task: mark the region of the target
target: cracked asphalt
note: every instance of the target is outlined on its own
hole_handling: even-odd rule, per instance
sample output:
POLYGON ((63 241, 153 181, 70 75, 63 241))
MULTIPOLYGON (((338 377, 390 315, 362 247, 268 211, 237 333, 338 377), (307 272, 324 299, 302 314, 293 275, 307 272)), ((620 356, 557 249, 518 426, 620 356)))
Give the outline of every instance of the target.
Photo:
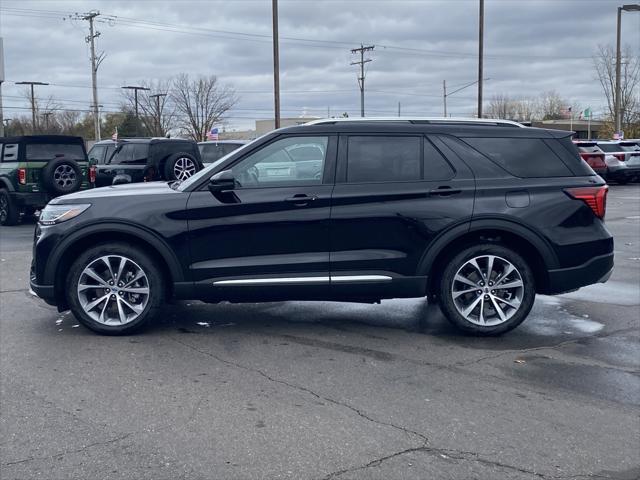
POLYGON ((33 222, 0 230, 0 479, 303 479, 638 479, 640 473, 640 185, 611 186, 606 222, 616 238, 616 271, 609 282, 557 297, 538 297, 531 315, 519 329, 499 338, 475 338, 462 335, 449 326, 437 308, 421 300, 395 300, 376 305, 299 302, 235 305, 188 302, 167 306, 154 326, 140 335, 116 338, 96 336, 77 324, 71 313, 62 314, 27 293, 33 222))

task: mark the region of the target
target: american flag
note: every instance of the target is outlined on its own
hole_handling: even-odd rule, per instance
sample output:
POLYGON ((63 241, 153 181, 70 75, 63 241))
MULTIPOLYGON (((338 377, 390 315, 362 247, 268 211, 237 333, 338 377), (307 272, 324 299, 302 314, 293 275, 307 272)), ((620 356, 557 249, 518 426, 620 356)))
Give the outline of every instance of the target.
POLYGON ((217 141, 219 138, 219 132, 217 127, 213 127, 207 134, 207 138, 208 140, 217 141))

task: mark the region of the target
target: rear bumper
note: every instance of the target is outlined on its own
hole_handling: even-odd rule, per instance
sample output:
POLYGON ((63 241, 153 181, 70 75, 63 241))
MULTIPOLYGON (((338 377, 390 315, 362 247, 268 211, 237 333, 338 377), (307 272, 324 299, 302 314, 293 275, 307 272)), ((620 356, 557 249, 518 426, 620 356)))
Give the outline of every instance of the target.
POLYGON ((575 267, 552 270, 548 271, 549 277, 548 291, 543 292, 549 294, 557 294, 569 291, 575 290, 581 287, 597 283, 603 283, 607 281, 611 275, 614 267, 614 253, 612 252, 607 254, 596 256, 583 264, 575 267))
POLYGON ((640 166, 627 167, 626 165, 620 168, 610 167, 607 173, 607 178, 614 179, 630 179, 634 177, 640 176, 640 166))
POLYGON ((12 199, 18 207, 44 207, 52 197, 45 192, 10 192, 12 199))

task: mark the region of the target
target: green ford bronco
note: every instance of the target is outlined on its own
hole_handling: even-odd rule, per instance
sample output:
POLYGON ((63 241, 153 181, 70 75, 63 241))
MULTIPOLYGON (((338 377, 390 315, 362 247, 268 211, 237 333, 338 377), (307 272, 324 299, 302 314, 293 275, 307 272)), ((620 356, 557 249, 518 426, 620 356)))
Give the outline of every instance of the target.
POLYGON ((89 163, 83 139, 80 137, 56 135, 35 135, 33 136, 8 137, 0 138, 0 225, 14 225, 20 221, 21 215, 31 215, 37 210, 45 206, 52 198, 84 189, 92 188, 95 182, 95 167, 89 163))

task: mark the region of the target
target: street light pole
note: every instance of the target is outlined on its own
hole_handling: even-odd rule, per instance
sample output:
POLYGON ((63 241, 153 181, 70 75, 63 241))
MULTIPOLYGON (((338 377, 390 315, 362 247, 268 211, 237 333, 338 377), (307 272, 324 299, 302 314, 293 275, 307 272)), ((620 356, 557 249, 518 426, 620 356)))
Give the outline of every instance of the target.
POLYGON ((134 104, 135 108, 136 126, 136 136, 139 136, 139 124, 138 99, 138 90, 147 91, 151 89, 146 87, 140 86, 125 86, 121 89, 130 90, 134 90, 134 104))
POLYGON ((29 85, 30 87, 31 108, 32 112, 32 134, 36 134, 36 109, 34 89, 34 85, 45 86, 50 84, 43 82, 37 82, 23 81, 21 82, 15 82, 16 85, 29 85))
POLYGON ((477 109, 478 113, 477 117, 482 119, 483 115, 483 67, 483 54, 484 32, 484 0, 479 0, 479 45, 478 68, 478 93, 477 97, 478 104, 477 109))
MULTIPOLYGON (((448 97, 460 91, 479 83, 479 80, 476 80, 461 87, 451 92, 447 92, 446 84, 446 80, 443 80, 443 92, 444 112, 444 116, 447 117, 447 97, 448 97)), ((491 80, 490 78, 480 79, 486 81, 491 80)))
POLYGON ((280 128, 280 92, 279 69, 279 44, 278 21, 278 0, 272 0, 272 25, 273 47, 273 61, 274 83, 274 125, 275 129, 280 128))
POLYGON ((621 132, 622 128, 621 89, 621 23, 622 11, 640 11, 640 4, 629 4, 617 8, 617 21, 616 44, 616 67, 615 90, 615 102, 614 113, 615 129, 616 133, 621 132))

